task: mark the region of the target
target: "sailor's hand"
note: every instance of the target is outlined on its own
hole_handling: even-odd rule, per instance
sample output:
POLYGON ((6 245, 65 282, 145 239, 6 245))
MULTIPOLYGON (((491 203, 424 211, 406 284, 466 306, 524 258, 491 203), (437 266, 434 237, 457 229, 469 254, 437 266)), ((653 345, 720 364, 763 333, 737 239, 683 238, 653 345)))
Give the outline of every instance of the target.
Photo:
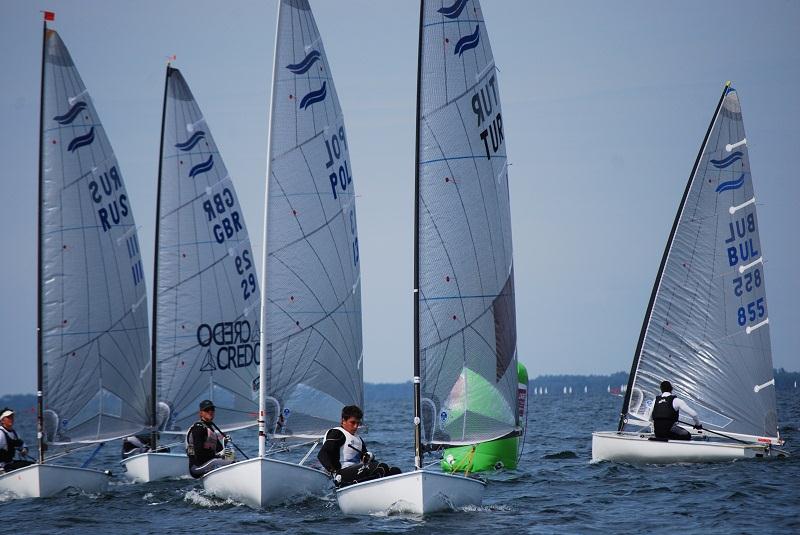
POLYGON ((703 430, 702 424, 698 423, 693 426, 695 430, 703 430))
POLYGON ((20 453, 24 456, 28 456, 28 448, 22 448, 20 451, 20 453))
POLYGON ((226 448, 222 451, 223 457, 227 460, 231 461, 235 460, 235 453, 232 449, 228 448, 226 448))
POLYGON ((373 454, 368 451, 363 455, 362 459, 362 463, 366 464, 370 463, 374 458, 373 454))
POLYGON ((337 487, 341 484, 342 478, 341 474, 337 473, 337 471, 333 471, 331 474, 335 486, 337 487))

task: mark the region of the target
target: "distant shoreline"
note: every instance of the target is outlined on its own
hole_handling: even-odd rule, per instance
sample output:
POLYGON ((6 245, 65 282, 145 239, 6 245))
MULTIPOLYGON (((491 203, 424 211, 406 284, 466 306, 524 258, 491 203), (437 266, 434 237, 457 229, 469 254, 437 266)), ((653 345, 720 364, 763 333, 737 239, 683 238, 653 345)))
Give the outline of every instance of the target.
MULTIPOLYGON (((572 394, 609 392, 618 393, 627 385, 628 375, 625 371, 606 375, 543 375, 535 377, 529 380, 528 388, 532 395, 539 392, 540 387, 542 393, 555 394, 567 392, 572 394)), ((410 399, 412 391, 411 380, 400 383, 378 383, 366 382, 364 386, 365 401, 373 401, 401 399, 410 399)), ((36 405, 36 394, 13 394, 11 395, 0 395, 0 408, 7 406, 16 408, 20 411, 36 405)), ((783 369, 776 369, 774 373, 776 390, 790 390, 796 388, 795 384, 800 385, 800 372, 788 372, 783 369)))

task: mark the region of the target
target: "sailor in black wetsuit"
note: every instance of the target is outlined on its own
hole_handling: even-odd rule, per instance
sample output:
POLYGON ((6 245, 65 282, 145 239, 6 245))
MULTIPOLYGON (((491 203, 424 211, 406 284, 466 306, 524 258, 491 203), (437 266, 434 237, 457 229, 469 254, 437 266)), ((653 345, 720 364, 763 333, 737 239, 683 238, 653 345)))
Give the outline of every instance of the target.
POLYGON ((23 460, 15 460, 14 457, 18 451, 23 457, 28 455, 28 450, 25 445, 23 440, 19 437, 13 428, 14 420, 14 412, 8 408, 4 408, 0 413, 0 474, 4 471, 8 472, 33 464, 33 461, 23 460))
POLYGON ((186 449, 190 465, 190 474, 195 478, 200 478, 214 469, 233 463, 234 459, 233 451, 223 446, 224 440, 228 437, 223 437, 215 431, 213 422, 215 407, 212 401, 205 400, 200 403, 200 419, 189 430, 186 437, 186 449))
POLYGON ((695 429, 703 429, 698 417, 697 412, 692 409, 684 402, 672 394, 672 386, 669 381, 663 381, 660 386, 662 394, 656 398, 654 407, 651 416, 653 423, 655 437, 660 439, 683 440, 690 440, 691 436, 690 432, 678 425, 681 411, 693 418, 695 429))
POLYGON ((328 430, 318 456, 319 461, 332 476, 337 487, 401 473, 400 469, 373 460, 373 454, 367 450, 365 442, 357 436, 357 432, 363 418, 363 411, 355 405, 343 407, 341 415, 341 426, 328 430))

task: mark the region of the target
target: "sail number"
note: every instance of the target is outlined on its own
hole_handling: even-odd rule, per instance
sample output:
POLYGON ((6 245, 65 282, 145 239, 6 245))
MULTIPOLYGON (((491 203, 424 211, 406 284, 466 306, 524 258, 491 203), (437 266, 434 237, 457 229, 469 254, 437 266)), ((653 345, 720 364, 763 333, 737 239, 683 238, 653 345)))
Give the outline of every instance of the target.
POLYGON ((759 288, 762 283, 762 279, 760 269, 756 269, 751 273, 747 273, 740 277, 733 278, 734 292, 736 296, 742 296, 744 292, 750 292, 755 288, 759 288))
POLYGON ((257 289, 257 285, 255 275, 252 270, 252 265, 251 254, 249 250, 245 249, 241 254, 235 257, 235 265, 238 274, 243 277, 240 284, 243 291, 243 298, 246 300, 256 293, 257 289))
POLYGON ((328 160, 325 165, 329 172, 329 180, 334 200, 338 198, 337 189, 341 192, 345 192, 347 188, 352 182, 352 176, 345 156, 348 150, 345 134, 344 127, 340 126, 337 133, 330 137, 324 140, 328 158, 328 160))
POLYGON ((216 242, 220 244, 224 243, 226 239, 230 239, 243 228, 239 212, 235 210, 236 202, 232 191, 226 187, 219 193, 214 194, 210 200, 204 200, 202 207, 207 216, 207 222, 215 221, 212 230, 216 242))
POLYGON ((765 315, 764 298, 762 297, 753 302, 748 303, 746 310, 744 306, 739 307, 737 315, 738 315, 737 319, 740 326, 744 326, 748 320, 751 322, 755 321, 757 318, 761 318, 765 315))

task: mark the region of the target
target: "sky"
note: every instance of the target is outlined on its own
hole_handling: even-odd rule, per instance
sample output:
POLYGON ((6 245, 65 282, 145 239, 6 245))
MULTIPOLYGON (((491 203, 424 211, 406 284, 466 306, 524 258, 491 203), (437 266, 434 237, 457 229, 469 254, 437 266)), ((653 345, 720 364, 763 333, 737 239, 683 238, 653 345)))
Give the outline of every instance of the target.
MULTIPOLYGON (((532 377, 543 374, 602 374, 629 369, 656 274, 683 190, 725 81, 732 80, 742 103, 764 255, 774 366, 800 370, 800 286, 796 275, 800 260, 800 177, 795 164, 800 146, 800 3, 789 0, 669 2, 483 0, 482 6, 498 70, 509 164, 519 357, 532 377)), ((0 0, 0 161, 2 165, 0 209, 0 338, 3 342, 0 395, 35 391, 37 166, 42 10, 56 11, 55 28, 71 52, 117 156, 135 216, 145 265, 152 266, 158 152, 165 59, 172 54, 198 101, 235 184, 257 258, 261 255, 268 113, 276 14, 276 0, 217 2, 205 0, 73 1, 0 0)), ((419 5, 414 0, 311 0, 344 112, 356 187, 361 266, 365 381, 402 382, 412 377, 413 319, 413 216, 416 67, 419 5)))

